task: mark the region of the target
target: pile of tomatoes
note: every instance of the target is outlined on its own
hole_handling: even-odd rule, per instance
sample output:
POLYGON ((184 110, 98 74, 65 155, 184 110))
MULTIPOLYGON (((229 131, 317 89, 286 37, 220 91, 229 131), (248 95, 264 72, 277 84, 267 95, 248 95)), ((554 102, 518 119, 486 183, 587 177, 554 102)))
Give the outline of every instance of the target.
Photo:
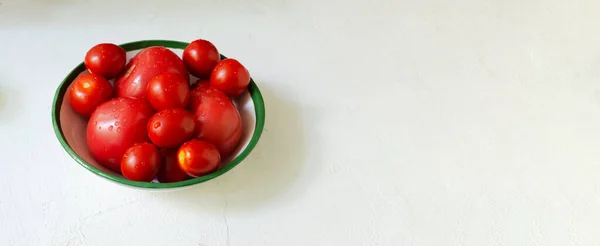
POLYGON ((181 58, 169 49, 159 46, 144 48, 128 62, 124 48, 110 43, 102 43, 91 48, 86 54, 84 63, 89 73, 83 73, 74 80, 69 93, 72 108, 82 116, 88 118, 86 141, 92 157, 99 163, 131 180, 151 182, 156 179, 160 182, 175 182, 205 175, 218 169, 221 159, 229 155, 239 144, 242 132, 242 119, 231 98, 239 96, 246 90, 250 82, 249 72, 239 61, 230 58, 222 59, 216 47, 209 41, 200 39, 192 42, 186 47, 181 58), (190 74, 199 79, 195 82, 191 80, 190 74))

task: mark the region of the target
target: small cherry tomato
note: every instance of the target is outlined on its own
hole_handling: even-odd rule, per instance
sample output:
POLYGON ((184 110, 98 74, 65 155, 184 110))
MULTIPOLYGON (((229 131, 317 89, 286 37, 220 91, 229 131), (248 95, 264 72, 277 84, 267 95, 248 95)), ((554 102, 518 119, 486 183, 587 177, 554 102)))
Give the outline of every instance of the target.
POLYGON ((190 43, 185 49, 183 53, 183 60, 189 72, 193 75, 199 78, 209 78, 213 70, 216 65, 220 60, 220 55, 216 47, 210 42, 206 40, 199 39, 190 43))
POLYGON ((170 108, 184 108, 187 106, 189 98, 189 84, 183 76, 177 73, 167 72, 154 77, 149 83, 147 89, 146 96, 151 105, 158 111, 170 108))
POLYGON ((143 143, 137 143, 128 148, 121 160, 121 172, 127 179, 137 181, 144 181, 149 182, 153 180, 156 176, 162 163, 162 159, 158 149, 153 145, 144 141, 143 143))
POLYGON ((235 106, 227 96, 216 89, 204 86, 200 86, 191 92, 190 109, 194 113, 196 121, 196 132, 195 137, 199 139, 207 141, 215 145, 219 151, 222 157, 224 157, 231 153, 239 143, 242 135, 242 121, 239 112, 235 106))
POLYGON ((201 140, 193 139, 183 144, 178 150, 177 154, 179 167, 190 176, 197 177, 210 173, 216 170, 221 160, 219 152, 213 144, 201 140))
POLYGON ((111 98, 112 94, 112 87, 108 80, 98 75, 89 74, 85 74, 77 77, 73 83, 70 90, 70 102, 74 110, 82 116, 89 117, 96 108, 101 104, 111 98))
POLYGON ((123 98, 115 98, 101 104, 92 114, 88 122, 86 133, 86 142, 91 155, 100 164, 116 172, 120 172, 120 161, 125 151, 135 143, 149 141, 148 134, 146 128, 148 120, 153 114, 152 108, 145 99, 123 98))
POLYGON ((210 86, 223 92, 229 96, 234 97, 241 95, 247 88, 250 82, 250 75, 248 71, 241 63, 234 59, 229 58, 221 61, 217 64, 212 73, 210 79, 210 86))
POLYGON ((179 168, 177 157, 177 149, 161 149, 161 153, 163 157, 163 163, 159 171, 157 176, 157 180, 162 183, 178 182, 183 181, 187 179, 188 175, 179 168))
POLYGON ((148 122, 147 127, 148 136, 154 144, 162 148, 172 148, 180 146, 184 142, 190 139, 193 135, 195 131, 195 117, 186 110, 178 108, 173 108, 160 111, 151 117, 148 122))
POLYGON ((86 54, 85 58, 84 63, 86 67, 90 73, 99 75, 109 79, 116 77, 124 69, 126 62, 126 51, 119 46, 111 43, 103 43, 95 46, 90 49, 86 54))

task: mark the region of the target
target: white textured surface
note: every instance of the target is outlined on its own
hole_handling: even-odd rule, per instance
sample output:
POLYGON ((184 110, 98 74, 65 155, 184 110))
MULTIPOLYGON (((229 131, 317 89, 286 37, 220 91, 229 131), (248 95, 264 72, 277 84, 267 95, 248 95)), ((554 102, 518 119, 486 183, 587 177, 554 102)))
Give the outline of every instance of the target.
POLYGON ((137 1, 35 0, 0 0, 0 165, 0 245, 12 245, 359 245, 600 245, 600 129, 600 0, 476 0, 284 1, 280 0, 168 1, 137 1), (56 141, 51 125, 50 108, 56 86, 71 68, 81 61, 86 50, 97 42, 122 42, 155 38, 190 40, 198 36, 212 40, 225 55, 238 58, 248 67, 264 94, 267 107, 267 121, 263 138, 248 160, 224 176, 198 187, 171 193, 152 193, 120 187, 96 177, 71 160, 56 141))

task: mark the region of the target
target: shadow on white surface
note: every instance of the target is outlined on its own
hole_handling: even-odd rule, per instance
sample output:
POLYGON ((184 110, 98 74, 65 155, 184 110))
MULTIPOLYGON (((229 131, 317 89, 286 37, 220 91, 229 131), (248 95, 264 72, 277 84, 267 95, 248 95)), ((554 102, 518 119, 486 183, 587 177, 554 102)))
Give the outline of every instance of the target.
POLYGON ((15 91, 8 87, 4 86, 0 86, 0 123, 5 123, 11 120, 15 116, 16 110, 14 105, 18 105, 18 97, 15 91))
POLYGON ((179 208, 196 210, 196 209, 220 211, 224 209, 228 210, 249 209, 265 206, 269 203, 276 203, 279 196, 290 195, 292 186, 302 171, 308 145, 298 107, 265 86, 260 87, 265 102, 266 114, 265 127, 261 138, 254 150, 243 162, 229 172, 214 180, 183 190, 166 193, 156 193, 157 198, 166 202, 173 202, 179 208))

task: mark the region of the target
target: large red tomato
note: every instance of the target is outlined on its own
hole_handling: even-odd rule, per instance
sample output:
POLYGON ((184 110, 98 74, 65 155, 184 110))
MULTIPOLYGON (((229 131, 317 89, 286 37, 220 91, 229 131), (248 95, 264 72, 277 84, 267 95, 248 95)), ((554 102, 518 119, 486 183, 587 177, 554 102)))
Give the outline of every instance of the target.
POLYGON ((199 39, 190 43, 185 49, 183 53, 183 59, 184 63, 188 69, 191 74, 199 78, 209 78, 213 69, 220 60, 220 55, 216 47, 210 42, 206 40, 199 39))
POLYGON ((166 183, 183 181, 187 179, 188 175, 183 171, 179 167, 177 157, 177 149, 161 149, 161 153, 163 157, 163 163, 158 173, 157 180, 162 183, 166 183))
POLYGON ((77 77, 73 83, 70 90, 70 102, 74 110, 82 116, 89 117, 96 108, 98 106, 112 97, 112 87, 108 80, 98 75, 89 74, 85 74, 77 77))
POLYGON ((241 117, 236 107, 226 95, 219 91, 209 87, 204 86, 200 86, 191 92, 191 99, 190 104, 192 112, 194 112, 196 120, 196 138, 207 141, 215 145, 223 157, 227 156, 239 143, 242 132, 242 122, 241 117))
POLYGON ((234 59, 229 58, 221 61, 217 64, 212 73, 210 79, 210 86, 222 91, 229 96, 234 97, 241 95, 247 88, 250 82, 250 75, 248 71, 241 63, 234 59))
POLYGON ((125 66, 126 62, 126 51, 119 46, 111 43, 103 43, 95 46, 90 49, 86 54, 85 58, 84 63, 86 67, 90 73, 99 75, 104 77, 108 79, 111 79, 119 75, 125 66))
POLYGON ((147 86, 151 79, 166 72, 180 73, 186 80, 189 84, 189 75, 183 62, 175 53, 168 49, 160 46, 155 46, 146 48, 141 51, 128 63, 124 73, 121 74, 115 81, 115 85, 116 95, 119 97, 124 97, 145 98, 147 86))
POLYGON ((189 98, 189 90, 190 92, 189 84, 185 78, 178 73, 166 72, 155 77, 149 82, 146 95, 149 102, 156 110, 160 110, 172 108, 184 108, 187 106, 189 98))
POLYGON ((219 152, 212 143, 200 140, 194 139, 183 144, 178 150, 177 154, 179 167, 187 174, 193 177, 198 177, 212 172, 216 170, 221 160, 219 152))
POLYGON ((174 148, 179 146, 184 142, 188 140, 193 136, 195 129, 195 120, 193 115, 184 109, 178 108, 172 108, 163 110, 157 113, 150 118, 147 125, 147 129, 149 137, 154 144, 162 148, 174 148))
POLYGON ((119 172, 121 159, 126 150, 135 143, 149 141, 146 127, 148 120, 153 115, 153 110, 146 100, 142 99, 126 98, 114 98, 100 105, 92 114, 88 122, 86 133, 86 137, 87 145, 92 156, 102 165, 114 171, 119 172))
POLYGON ((162 162, 162 158, 156 146, 146 142, 136 143, 127 149, 121 160, 121 172, 129 180, 150 182, 156 177, 162 162))

